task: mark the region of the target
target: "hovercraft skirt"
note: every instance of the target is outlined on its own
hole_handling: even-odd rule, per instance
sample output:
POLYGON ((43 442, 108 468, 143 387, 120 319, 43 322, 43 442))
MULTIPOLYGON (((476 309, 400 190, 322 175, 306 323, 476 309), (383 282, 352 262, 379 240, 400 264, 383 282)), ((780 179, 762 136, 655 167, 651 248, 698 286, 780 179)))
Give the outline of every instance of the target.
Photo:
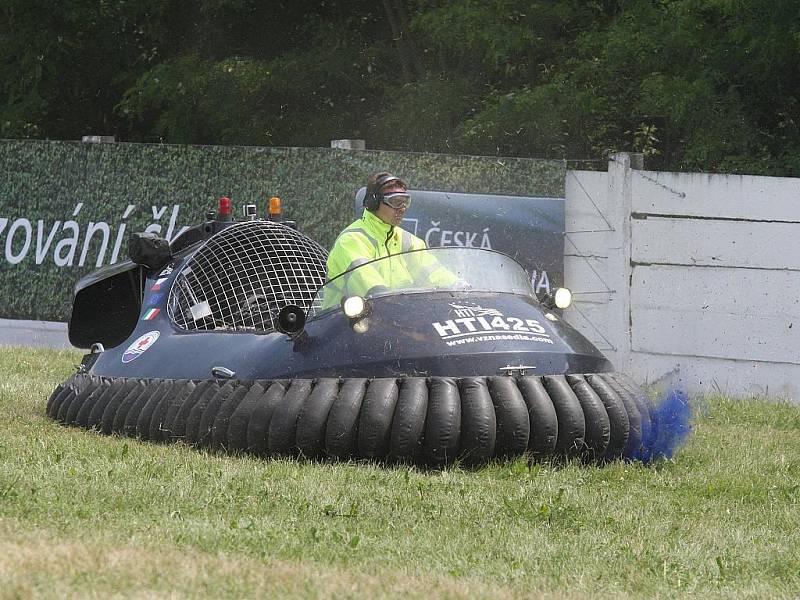
POLYGON ((513 458, 528 453, 533 459, 572 458, 598 462, 647 456, 647 442, 653 430, 651 400, 622 373, 514 377, 416 378, 383 379, 203 380, 130 379, 98 377, 78 373, 56 388, 47 403, 47 416, 62 423, 155 442, 178 442, 230 452, 245 452, 261 456, 300 456, 309 458, 366 459, 442 467, 457 460, 469 465, 481 465, 494 458, 513 458))

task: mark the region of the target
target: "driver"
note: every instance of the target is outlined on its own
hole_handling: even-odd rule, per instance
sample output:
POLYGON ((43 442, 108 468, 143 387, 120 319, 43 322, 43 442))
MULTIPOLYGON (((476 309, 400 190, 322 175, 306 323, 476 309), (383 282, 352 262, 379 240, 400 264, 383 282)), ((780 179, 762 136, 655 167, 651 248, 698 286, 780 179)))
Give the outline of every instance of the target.
POLYGON ((342 231, 336 240, 327 260, 327 277, 329 282, 341 274, 346 274, 329 284, 324 304, 328 306, 334 305, 345 295, 357 294, 365 296, 414 285, 430 285, 435 287, 452 283, 456 278, 427 252, 416 252, 396 260, 387 260, 352 271, 358 267, 376 259, 414 250, 423 250, 427 247, 424 241, 400 227, 405 213, 411 203, 406 184, 399 178, 387 172, 379 172, 368 178, 363 204, 364 208, 362 216, 342 231))

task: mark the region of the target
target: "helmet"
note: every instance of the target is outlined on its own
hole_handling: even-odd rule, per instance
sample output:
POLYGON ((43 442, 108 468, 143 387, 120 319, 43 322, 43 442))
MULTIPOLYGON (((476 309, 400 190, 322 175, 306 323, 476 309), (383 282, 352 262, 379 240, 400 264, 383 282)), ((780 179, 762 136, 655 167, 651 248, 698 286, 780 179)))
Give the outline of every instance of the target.
POLYGON ((363 202, 364 207, 372 212, 377 211, 384 197, 395 194, 401 194, 406 195, 407 186, 401 179, 387 172, 380 172, 369 177, 363 202), (383 189, 388 187, 390 189, 383 189))

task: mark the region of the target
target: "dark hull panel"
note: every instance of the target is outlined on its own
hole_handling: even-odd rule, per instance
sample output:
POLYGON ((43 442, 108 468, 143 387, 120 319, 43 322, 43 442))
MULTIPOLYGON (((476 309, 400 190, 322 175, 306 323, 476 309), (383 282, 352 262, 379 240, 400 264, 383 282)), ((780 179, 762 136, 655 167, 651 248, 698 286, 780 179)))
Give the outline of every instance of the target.
POLYGON ((210 378, 214 367, 222 367, 234 373, 236 378, 263 379, 302 377, 488 376, 525 372, 540 375, 611 371, 611 365, 588 341, 555 315, 545 312, 530 299, 507 294, 457 296, 451 293, 428 293, 373 298, 371 313, 361 321, 361 334, 340 310, 334 310, 310 320, 301 334, 295 338, 276 332, 266 334, 222 331, 188 332, 175 327, 165 315, 150 321, 141 321, 127 342, 102 353, 91 368, 91 373, 98 376, 194 379, 210 378))

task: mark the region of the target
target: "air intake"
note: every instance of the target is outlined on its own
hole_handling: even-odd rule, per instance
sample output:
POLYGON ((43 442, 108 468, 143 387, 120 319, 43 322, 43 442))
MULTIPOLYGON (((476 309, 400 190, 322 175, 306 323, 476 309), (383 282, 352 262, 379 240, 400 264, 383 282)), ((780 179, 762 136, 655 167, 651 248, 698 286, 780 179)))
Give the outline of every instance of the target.
POLYGON ((317 289, 325 283, 327 252, 317 243, 295 230, 276 222, 260 221, 248 221, 229 226, 212 237, 190 257, 173 284, 167 306, 168 315, 178 327, 191 331, 235 331, 270 332, 276 329, 278 311, 283 307, 292 304, 305 309, 310 306, 317 289))

